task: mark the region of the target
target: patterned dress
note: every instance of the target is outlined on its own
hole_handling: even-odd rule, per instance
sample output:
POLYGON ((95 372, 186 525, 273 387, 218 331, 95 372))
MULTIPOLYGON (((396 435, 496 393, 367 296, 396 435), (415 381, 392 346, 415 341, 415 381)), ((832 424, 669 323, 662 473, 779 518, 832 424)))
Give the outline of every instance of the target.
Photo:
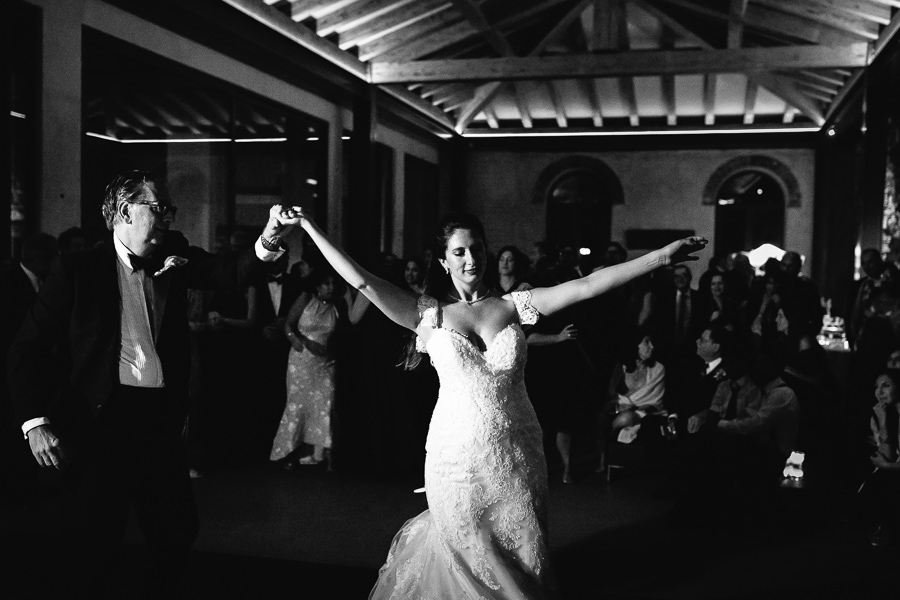
MULTIPOLYGON (((270 460, 276 461, 287 457, 303 443, 330 448, 332 444, 331 419, 335 390, 335 367, 333 358, 315 355, 305 348, 301 353, 292 348, 289 355, 287 374, 287 402, 271 449, 270 460)), ((325 345, 337 327, 338 312, 334 305, 313 298, 302 312, 297 325, 298 331, 312 341, 325 345)))
MULTIPOLYGON (((370 599, 474 600, 479 599, 535 599, 556 597, 549 570, 545 528, 547 481, 541 430, 522 381, 526 355, 525 335, 517 322, 500 331, 484 353, 458 332, 442 327, 439 303, 425 295, 418 301, 422 325, 433 329, 427 343, 420 346, 428 352, 440 378, 440 391, 429 429, 426 447, 425 486, 429 509, 406 523, 395 537, 370 599)), ((535 323, 538 315, 530 305, 530 290, 512 293, 521 324, 535 323)))

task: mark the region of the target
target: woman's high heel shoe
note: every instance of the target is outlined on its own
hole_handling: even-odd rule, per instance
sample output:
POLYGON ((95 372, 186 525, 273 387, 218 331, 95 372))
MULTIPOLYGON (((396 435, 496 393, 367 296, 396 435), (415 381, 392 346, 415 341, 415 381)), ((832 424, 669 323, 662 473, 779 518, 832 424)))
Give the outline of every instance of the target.
POLYGON ((308 455, 301 458, 297 461, 297 464, 305 466, 313 466, 321 464, 325 459, 315 459, 312 455, 308 455))

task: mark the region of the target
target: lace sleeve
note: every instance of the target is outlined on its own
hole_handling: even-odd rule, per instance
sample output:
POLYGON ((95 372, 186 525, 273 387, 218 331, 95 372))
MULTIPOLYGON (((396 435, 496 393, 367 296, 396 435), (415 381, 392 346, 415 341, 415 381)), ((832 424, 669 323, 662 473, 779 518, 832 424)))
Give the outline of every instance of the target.
MULTIPOLYGON (((417 306, 419 315, 420 324, 430 328, 438 328, 438 302, 434 297, 423 295, 419 297, 417 306)), ((416 351, 423 353, 427 353, 424 342, 421 338, 417 336, 416 341, 416 351)))
POLYGON ((534 325, 539 319, 539 313, 530 303, 532 294, 530 290, 523 290, 510 293, 516 307, 519 317, 521 325, 534 325))

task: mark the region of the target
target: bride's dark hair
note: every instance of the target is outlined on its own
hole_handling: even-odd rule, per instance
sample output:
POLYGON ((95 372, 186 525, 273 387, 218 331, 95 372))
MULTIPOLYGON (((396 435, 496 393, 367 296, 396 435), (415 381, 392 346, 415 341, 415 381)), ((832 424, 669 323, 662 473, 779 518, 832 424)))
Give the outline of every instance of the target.
MULTIPOLYGON (((431 254, 431 261, 426 267, 423 295, 428 295, 439 300, 447 296, 451 288, 451 279, 438 260, 445 257, 449 241, 455 232, 462 230, 470 231, 474 237, 481 240, 484 244, 486 249, 487 243, 483 225, 476 216, 466 213, 452 213, 445 216, 439 224, 429 243, 431 254)), ((408 370, 415 369, 421 361, 423 355, 416 350, 416 332, 410 332, 410 338, 398 365, 408 370)))

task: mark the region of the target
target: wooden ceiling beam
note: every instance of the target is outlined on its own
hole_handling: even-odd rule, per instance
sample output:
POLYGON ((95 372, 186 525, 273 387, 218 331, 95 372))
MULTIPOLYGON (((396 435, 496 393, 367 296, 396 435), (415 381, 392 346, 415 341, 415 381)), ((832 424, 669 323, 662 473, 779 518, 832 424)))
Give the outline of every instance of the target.
POLYGON ((788 2, 781 0, 754 0, 755 4, 767 7, 774 10, 801 17, 810 21, 816 22, 873 41, 878 38, 877 24, 867 22, 849 14, 817 6, 813 3, 792 1, 788 2))
POLYGON ((370 65, 371 82, 376 83, 394 83, 460 81, 483 81, 634 76, 677 74, 756 73, 782 70, 830 68, 856 68, 865 66, 869 47, 864 42, 841 47, 798 46, 758 48, 695 50, 655 50, 576 55, 512 57, 416 61, 404 63, 374 63, 370 65))
POLYGON ((487 20, 477 4, 471 0, 451 0, 458 11, 459 11, 481 36, 496 52, 502 56, 514 56, 515 54, 506 37, 500 34, 487 20))
POLYGON ((393 34, 359 46, 360 59, 366 61, 375 61, 412 60, 428 54, 477 34, 477 30, 467 20, 460 20, 460 16, 456 10, 445 10, 420 21, 393 34))
MULTIPOLYGON (((786 103, 796 105, 810 120, 819 125, 823 124, 825 119, 819 107, 788 82, 784 82, 780 77, 767 73, 748 75, 749 81, 761 85, 782 98, 786 103)), ((646 12, 654 16, 693 43, 707 50, 713 49, 712 45, 691 29, 685 26, 665 12, 643 0, 630 0, 646 12)))
MULTIPOLYGON (((854 34, 819 23, 812 23, 808 20, 798 16, 770 9, 752 4, 748 4, 743 21, 744 26, 781 36, 786 35, 796 40, 832 45, 840 45, 862 40, 869 41, 868 37, 854 34)), ((708 8, 687 0, 659 0, 661 3, 677 7, 714 19, 725 21, 729 21, 734 18, 729 13, 708 8)))
POLYGON ((526 96, 520 88, 525 85, 523 81, 518 84, 511 84, 513 88, 515 101, 520 117, 524 129, 531 129, 533 125, 530 113, 524 99, 526 96))
POLYGON ((748 0, 731 0, 729 7, 730 17, 728 24, 727 48, 739 48, 743 45, 744 19, 748 0))
MULTIPOLYGON (((479 87, 472 102, 459 113, 455 128, 457 132, 463 132, 474 117, 486 106, 490 103, 501 88, 504 83, 495 81, 479 87)), ((538 56, 555 37, 563 32, 573 21, 579 17, 592 0, 581 0, 570 9, 556 24, 552 26, 544 36, 536 45, 528 55, 532 57, 538 56)))
POLYGON ((557 125, 563 129, 567 129, 568 123, 565 108, 565 103, 553 81, 548 81, 546 83, 554 109, 556 116, 557 125))
POLYGON ((290 0, 291 6, 291 19, 296 22, 301 22, 311 17, 315 18, 319 18, 325 14, 339 9, 348 4, 355 2, 357 0, 340 0, 336 2, 333 0, 290 0))
POLYGON ((316 30, 319 35, 324 37, 336 32, 340 33, 397 10, 415 1, 416 0, 363 0, 355 2, 328 14, 316 20, 316 30))
MULTIPOLYGON (((458 47, 463 38, 454 38, 450 36, 444 36, 440 39, 424 36, 400 47, 394 45, 395 49, 385 52, 380 52, 373 58, 375 62, 417 59, 428 54, 436 52, 445 48, 451 44, 458 47)), ((499 31, 509 32, 520 26, 536 15, 540 14, 551 8, 572 0, 546 0, 518 13, 514 16, 498 23, 493 27, 499 31)), ((470 30, 470 35, 474 38, 474 31, 471 26, 464 23, 470 30)), ((368 47, 362 51, 367 52, 368 47)))
POLYGON ((372 42, 376 39, 391 35, 399 31, 433 15, 452 8, 452 4, 447 0, 417 0, 413 4, 406 6, 404 10, 394 11, 357 25, 340 33, 338 39, 338 46, 344 50, 359 45, 372 42))
POLYGON ((295 22, 289 17, 273 7, 260 3, 256 0, 222 0, 226 3, 282 35, 324 58, 348 72, 365 81, 367 74, 366 65, 361 61, 340 49, 335 45, 319 37, 306 27, 295 22))
POLYGON ((744 100, 744 114, 743 123, 747 125, 752 125, 755 118, 755 107, 758 89, 758 85, 753 80, 748 80, 744 100))
POLYGON ((499 125, 497 117, 495 113, 491 107, 487 106, 482 111, 485 116, 486 121, 488 122, 488 126, 492 129, 498 129, 499 125))
POLYGON ((585 88, 585 92, 591 103, 593 125, 598 128, 603 127, 602 105, 601 94, 597 88, 599 84, 599 80, 578 80, 580 84, 585 88))

